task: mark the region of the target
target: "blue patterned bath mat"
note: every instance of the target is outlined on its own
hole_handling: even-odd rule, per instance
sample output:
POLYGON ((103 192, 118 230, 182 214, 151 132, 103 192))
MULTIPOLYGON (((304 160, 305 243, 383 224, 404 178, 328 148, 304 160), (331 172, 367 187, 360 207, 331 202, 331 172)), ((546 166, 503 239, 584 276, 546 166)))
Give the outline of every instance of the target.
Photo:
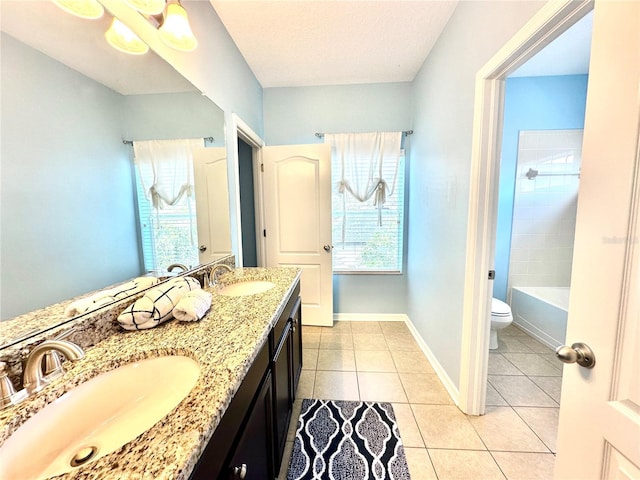
POLYGON ((390 403, 304 399, 298 421, 295 440, 287 477, 288 480, 411 480, 402 443, 392 407, 390 403))

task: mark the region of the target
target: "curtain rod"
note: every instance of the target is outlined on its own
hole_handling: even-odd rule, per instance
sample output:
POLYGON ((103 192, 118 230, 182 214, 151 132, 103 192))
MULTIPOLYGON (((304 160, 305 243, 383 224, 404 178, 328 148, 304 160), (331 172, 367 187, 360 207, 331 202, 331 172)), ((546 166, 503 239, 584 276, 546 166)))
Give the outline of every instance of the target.
MULTIPOLYGON (((412 130, 405 130, 407 131, 402 131, 403 135, 406 136, 411 135, 415 132, 412 130)), ((317 132, 316 131, 315 136, 319 138, 323 138, 325 134, 326 133, 317 132)))
MULTIPOLYGON (((213 143, 214 141, 214 137, 210 136, 208 137, 203 137, 204 142, 208 142, 213 143)), ((124 144, 133 146, 133 141, 129 140, 124 140, 123 138, 122 143, 124 144)))

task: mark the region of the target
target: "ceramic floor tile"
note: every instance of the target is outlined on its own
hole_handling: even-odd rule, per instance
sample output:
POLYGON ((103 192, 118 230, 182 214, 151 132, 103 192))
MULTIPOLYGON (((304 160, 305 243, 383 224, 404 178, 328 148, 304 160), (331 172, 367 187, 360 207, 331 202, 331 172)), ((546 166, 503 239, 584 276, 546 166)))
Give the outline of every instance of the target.
POLYGON ((561 393, 562 377, 551 377, 529 376, 530 379, 557 402, 560 403, 561 393))
POLYGON ((285 447, 282 461, 279 474, 277 475, 278 480, 286 480, 290 461, 293 448, 293 441, 286 441, 285 447))
POLYGON ((390 353, 388 350, 379 351, 369 350, 355 350, 356 369, 360 372, 396 372, 396 368, 390 353))
POLYGON ((378 351, 383 350, 388 350, 387 343, 383 334, 370 334, 357 334, 353 335, 354 349, 359 350, 374 350, 378 351))
POLYGON ((303 330, 302 339, 303 349, 310 348, 319 348, 321 336, 321 334, 317 333, 305 333, 303 330))
POLYGON ((488 379, 491 384, 506 401, 512 406, 531 406, 554 407, 558 406, 558 404, 526 376, 503 376, 489 375, 488 379))
POLYGON ((427 448, 435 448, 473 450, 485 450, 485 446, 466 416, 454 405, 428 405, 412 404, 411 408, 427 448))
POLYGON ((321 333, 324 335, 339 334, 337 333, 344 334, 351 334, 351 322, 345 321, 335 321, 332 327, 324 328, 321 333))
POLYGON ((313 394, 313 398, 329 400, 360 400, 358 388, 358 379, 355 372, 323 371, 317 371, 313 394))
POLYGON ((516 353, 508 352, 503 354, 507 360, 508 360, 527 376, 531 375, 536 376, 561 376, 562 372, 560 366, 553 365, 539 355, 534 353, 516 353))
POLYGON ((492 452, 493 457, 508 480, 546 480, 553 479, 554 473, 555 456, 553 454, 537 453, 492 452))
POLYGON ((491 350, 491 352, 502 353, 509 352, 513 352, 532 353, 528 346, 527 346, 520 340, 524 337, 516 336, 498 336, 498 348, 494 350, 491 350))
POLYGON ((436 373, 427 359, 422 353, 418 354, 416 352, 396 351, 392 351, 391 353, 398 372, 409 373, 436 373))
POLYGON ((421 352, 421 351, 417 343, 411 334, 397 334, 385 334, 385 339, 391 351, 402 351, 421 352))
POLYGON ((292 408, 292 412, 287 435, 287 441, 293 441, 295 437, 298 423, 298 418, 300 414, 302 405, 302 398, 296 398, 293 404, 292 408))
POLYGON ((322 331, 324 327, 315 326, 303 325, 302 327, 303 335, 308 334, 321 334, 322 331))
POLYGON ((296 399, 313 398, 313 393, 316 374, 316 370, 302 370, 301 373, 300 378, 296 392, 296 399))
POLYGON ((361 334, 382 334, 383 332, 378 321, 357 321, 355 322, 351 322, 351 330, 354 335, 361 334))
POLYGON ((305 370, 316 370, 317 366, 318 354, 319 349, 315 348, 303 348, 303 362, 302 368, 305 370))
POLYGON ((479 416, 468 416, 469 420, 474 427, 489 451, 507 451, 534 452, 549 452, 548 448, 544 445, 536 435, 511 407, 493 407, 486 407, 485 415, 479 416))
POLYGON ((355 359, 353 350, 329 349, 321 349, 319 352, 317 362, 317 370, 355 371, 356 371, 355 359))
POLYGON ((554 353, 553 349, 532 337, 528 336, 519 338, 519 340, 530 348, 532 352, 537 353, 554 353))
POLYGON ((558 427, 559 408, 525 407, 515 407, 514 409, 517 413, 546 445, 552 452, 556 453, 556 443, 558 427))
POLYGON ((406 403, 393 403, 393 408, 402 441, 406 451, 406 447, 413 447, 424 448, 424 443, 410 405, 406 403))
POLYGON ((404 450, 411 478, 411 480, 437 480, 437 477, 427 451, 425 448, 406 448, 405 446, 404 450))
POLYGON ((518 327, 516 324, 512 323, 512 324, 506 327, 506 328, 499 331, 499 335, 508 336, 522 336, 529 337, 529 335, 518 327))
POLYGON ((433 404, 453 404, 453 402, 437 375, 433 374, 401 373, 400 377, 408 399, 410 403, 433 404))
POLYGON ((487 383, 486 406, 508 406, 507 402, 495 389, 488 381, 487 383))
POLYGON ((521 371, 510 362, 503 354, 499 353, 490 353, 488 363, 488 374, 493 375, 524 375, 521 371))
POLYGON ((506 480, 497 464, 489 452, 485 451, 441 450, 435 450, 429 449, 428 452, 439 480, 506 480))
POLYGON ((393 334, 404 333, 411 334, 407 326, 404 322, 396 321, 390 321, 388 322, 379 322, 381 328, 385 335, 389 334, 393 334))
POLYGON ((366 401, 394 402, 407 403, 408 401, 403 388, 398 373, 357 372, 361 400, 366 401))
POLYGON ((324 333, 321 335, 319 349, 353 349, 353 336, 349 333, 332 333, 328 334, 324 333))

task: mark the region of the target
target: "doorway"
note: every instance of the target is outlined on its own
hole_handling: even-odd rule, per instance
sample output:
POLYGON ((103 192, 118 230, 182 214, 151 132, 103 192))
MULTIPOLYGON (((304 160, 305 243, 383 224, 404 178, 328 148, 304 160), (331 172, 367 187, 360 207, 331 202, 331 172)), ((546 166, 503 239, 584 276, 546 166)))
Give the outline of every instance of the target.
POLYGON ((246 142, 242 138, 238 138, 238 159, 240 203, 241 217, 241 243, 243 255, 243 267, 258 267, 257 250, 256 221, 256 206, 254 179, 255 174, 253 164, 253 148, 246 142))

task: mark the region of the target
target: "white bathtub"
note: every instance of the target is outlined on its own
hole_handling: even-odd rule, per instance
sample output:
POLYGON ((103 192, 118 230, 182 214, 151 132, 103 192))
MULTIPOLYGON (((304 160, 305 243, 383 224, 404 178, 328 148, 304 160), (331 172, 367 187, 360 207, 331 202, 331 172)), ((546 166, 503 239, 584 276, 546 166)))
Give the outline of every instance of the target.
POLYGON ((512 287, 511 296, 511 305, 514 321, 519 327, 543 343, 555 349, 565 343, 570 287, 512 287))

